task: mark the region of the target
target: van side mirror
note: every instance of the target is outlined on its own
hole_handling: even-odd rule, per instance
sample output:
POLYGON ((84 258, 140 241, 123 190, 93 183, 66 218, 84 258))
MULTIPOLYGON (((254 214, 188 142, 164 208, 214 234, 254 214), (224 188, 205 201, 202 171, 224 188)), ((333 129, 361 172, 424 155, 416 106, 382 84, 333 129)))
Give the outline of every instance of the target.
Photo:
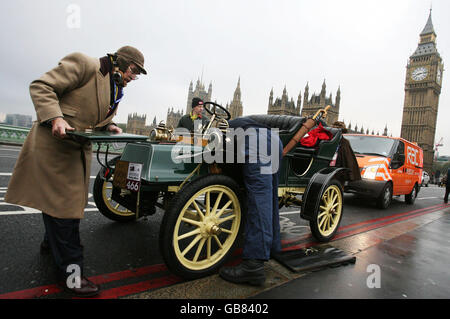
POLYGON ((397 153, 397 154, 394 155, 390 165, 392 169, 395 169, 400 167, 403 166, 403 165, 405 161, 405 156, 406 155, 397 153))

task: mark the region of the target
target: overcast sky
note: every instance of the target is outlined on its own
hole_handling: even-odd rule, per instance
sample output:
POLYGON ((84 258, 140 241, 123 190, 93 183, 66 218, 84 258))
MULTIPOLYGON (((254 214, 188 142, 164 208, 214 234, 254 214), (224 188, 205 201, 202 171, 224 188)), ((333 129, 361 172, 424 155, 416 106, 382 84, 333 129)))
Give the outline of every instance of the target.
MULTIPOLYGON (((382 132, 386 124, 394 137, 400 134, 404 96, 404 86, 407 61, 417 47, 419 35, 426 23, 431 5, 438 50, 445 63, 450 63, 450 0, 313 0, 224 0, 112 1, 15 0, 2 2, 1 36, 0 113, 18 113, 36 116, 28 91, 29 83, 56 65, 63 56, 76 51, 97 57, 113 52, 123 45, 132 45, 144 52, 146 69, 150 73, 127 86, 115 122, 125 122, 129 113, 147 114, 147 125, 155 118, 165 121, 168 107, 185 111, 189 84, 201 77, 206 86, 212 82, 214 100, 224 105, 232 100, 237 81, 240 76, 244 115, 266 113, 270 91, 273 87, 275 97, 280 97, 285 85, 289 96, 296 101, 299 93, 303 94, 305 86, 309 81, 310 93, 320 93, 322 82, 326 79, 327 97, 331 92, 334 100, 339 85, 341 89, 340 119, 366 129, 382 132)), ((449 74, 444 71, 435 140, 444 137, 444 147, 440 148, 440 155, 450 155, 450 97, 448 93, 449 74)))

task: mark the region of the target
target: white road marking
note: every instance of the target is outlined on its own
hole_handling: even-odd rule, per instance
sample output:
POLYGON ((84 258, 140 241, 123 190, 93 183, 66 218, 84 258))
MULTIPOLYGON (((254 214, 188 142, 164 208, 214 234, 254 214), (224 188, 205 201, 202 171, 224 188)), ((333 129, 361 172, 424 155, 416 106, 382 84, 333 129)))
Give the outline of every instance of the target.
MULTIPOLYGON (((13 205, 22 208, 23 208, 23 210, 9 211, 0 211, 0 216, 7 215, 18 215, 37 214, 41 214, 41 211, 33 208, 23 206, 15 205, 13 205)), ((85 210, 83 211, 88 212, 97 211, 99 210, 95 207, 91 208, 85 208, 85 210)), ((0 209, 2 205, 4 205, 6 204, 0 203, 0 209)), ((95 202, 94 204, 90 202, 88 203, 95 206, 95 202)), ((11 205, 12 204, 8 204, 6 205, 11 205)))
MULTIPOLYGON (((9 173, 5 172, 7 173, 3 172, 0 172, 0 176, 12 176, 12 173, 9 173)), ((90 176, 91 179, 95 179, 97 177, 95 176, 90 176)))
POLYGON ((279 215, 286 215, 298 213, 301 211, 297 210, 296 211, 292 211, 280 212, 279 215))

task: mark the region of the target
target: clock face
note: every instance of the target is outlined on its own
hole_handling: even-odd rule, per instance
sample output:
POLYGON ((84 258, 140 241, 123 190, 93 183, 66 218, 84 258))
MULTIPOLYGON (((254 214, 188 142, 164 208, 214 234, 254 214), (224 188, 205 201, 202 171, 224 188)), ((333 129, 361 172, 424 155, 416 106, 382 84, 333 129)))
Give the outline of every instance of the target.
POLYGON ((436 79, 439 84, 441 81, 441 75, 442 77, 441 69, 438 69, 436 79))
POLYGON ((411 76, 414 81, 420 81, 426 78, 428 74, 428 69, 425 67, 419 67, 415 69, 414 69, 411 76))

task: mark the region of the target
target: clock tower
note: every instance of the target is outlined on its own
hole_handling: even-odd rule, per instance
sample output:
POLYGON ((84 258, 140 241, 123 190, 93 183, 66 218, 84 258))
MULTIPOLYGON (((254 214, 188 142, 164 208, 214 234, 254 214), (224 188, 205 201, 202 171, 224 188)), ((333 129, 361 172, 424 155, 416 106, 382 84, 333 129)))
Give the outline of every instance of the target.
POLYGON ((438 112, 439 99, 442 83, 443 63, 436 46, 436 34, 434 30, 430 9, 430 13, 426 24, 423 30, 420 34, 420 40, 417 48, 413 54, 409 59, 406 69, 405 94, 401 131, 401 137, 413 142, 417 142, 424 152, 423 164, 424 170, 431 174, 434 152, 434 144, 436 124, 438 112))

